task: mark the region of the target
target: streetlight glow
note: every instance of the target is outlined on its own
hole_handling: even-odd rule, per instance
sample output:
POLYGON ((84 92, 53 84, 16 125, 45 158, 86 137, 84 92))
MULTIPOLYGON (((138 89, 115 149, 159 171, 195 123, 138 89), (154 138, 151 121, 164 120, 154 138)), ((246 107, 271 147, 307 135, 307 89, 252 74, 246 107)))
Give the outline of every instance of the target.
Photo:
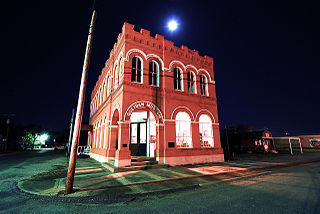
POLYGON ((178 23, 174 20, 172 20, 168 22, 168 27, 170 31, 175 31, 177 29, 178 25, 178 23))
POLYGON ((41 144, 45 144, 45 142, 49 137, 49 135, 45 133, 45 134, 40 135, 39 139, 41 143, 41 144))

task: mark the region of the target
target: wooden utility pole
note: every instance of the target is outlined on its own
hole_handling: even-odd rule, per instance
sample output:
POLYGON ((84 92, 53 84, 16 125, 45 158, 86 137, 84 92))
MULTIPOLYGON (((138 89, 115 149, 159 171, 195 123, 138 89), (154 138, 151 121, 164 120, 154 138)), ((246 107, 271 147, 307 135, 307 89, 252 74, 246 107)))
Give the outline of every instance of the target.
POLYGON ((96 17, 96 12, 97 11, 93 10, 92 18, 91 20, 88 37, 85 56, 82 73, 81 82, 78 100, 76 115, 74 128, 72 140, 72 145, 70 157, 69 161, 69 165, 66 183, 66 193, 68 194, 72 193, 73 189, 75 169, 76 168, 77 152, 78 145, 81 127, 83 111, 83 107, 85 98, 85 94, 87 75, 88 70, 89 66, 90 56, 91 52, 92 40, 94 29, 96 17))

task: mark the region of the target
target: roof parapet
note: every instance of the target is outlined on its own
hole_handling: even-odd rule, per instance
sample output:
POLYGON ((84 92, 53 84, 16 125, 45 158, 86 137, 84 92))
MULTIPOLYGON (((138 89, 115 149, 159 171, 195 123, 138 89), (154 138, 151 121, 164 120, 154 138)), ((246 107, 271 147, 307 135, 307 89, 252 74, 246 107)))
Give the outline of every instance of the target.
POLYGON ((150 36, 150 31, 149 31, 145 29, 141 28, 140 31, 141 34, 145 36, 150 36))
POLYGON ((126 22, 125 22, 122 28, 122 33, 123 33, 127 31, 134 31, 134 25, 130 24, 126 22))
POLYGON ((155 39, 160 40, 164 40, 164 36, 157 34, 155 35, 155 39))
MULTIPOLYGON (((126 22, 123 25, 122 29, 122 33, 121 35, 126 35, 126 39, 128 35, 128 33, 134 32, 134 35, 140 34, 146 37, 150 37, 151 39, 155 39, 159 41, 163 41, 165 47, 166 47, 170 50, 176 50, 193 55, 195 57, 203 57, 201 56, 200 56, 198 51, 189 49, 187 46, 183 45, 182 45, 179 47, 175 46, 174 42, 167 40, 166 40, 164 36, 157 34, 156 33, 155 37, 150 36, 150 31, 145 29, 141 28, 139 32, 134 30, 134 25, 133 25, 126 22)), ((213 63, 213 58, 208 56, 203 56, 204 60, 208 61, 213 63)), ((120 36, 120 34, 118 37, 118 42, 120 38, 120 36)))

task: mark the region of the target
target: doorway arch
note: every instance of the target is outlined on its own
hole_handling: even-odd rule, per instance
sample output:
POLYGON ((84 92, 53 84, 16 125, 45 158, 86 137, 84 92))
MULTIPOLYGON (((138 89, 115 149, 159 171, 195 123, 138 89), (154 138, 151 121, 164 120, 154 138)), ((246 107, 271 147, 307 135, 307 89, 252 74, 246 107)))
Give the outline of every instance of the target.
POLYGON ((148 101, 139 101, 130 105, 125 113, 124 118, 124 122, 130 124, 129 132, 130 136, 129 141, 129 146, 132 156, 137 156, 156 157, 156 150, 158 146, 159 148, 158 141, 160 133, 158 128, 160 124, 163 124, 163 117, 161 112, 159 108, 154 104, 148 101))

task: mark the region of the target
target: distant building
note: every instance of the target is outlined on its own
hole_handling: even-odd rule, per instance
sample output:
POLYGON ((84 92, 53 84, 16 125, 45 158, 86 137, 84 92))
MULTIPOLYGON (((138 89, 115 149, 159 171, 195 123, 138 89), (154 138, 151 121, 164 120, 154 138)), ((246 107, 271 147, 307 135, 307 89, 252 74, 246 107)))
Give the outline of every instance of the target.
POLYGON ((257 130, 253 131, 252 127, 248 125, 241 125, 237 127, 229 127, 221 131, 221 142, 225 152, 232 154, 235 154, 251 152, 267 152, 274 149, 274 142, 271 131, 265 130, 257 130))
POLYGON ((223 151, 220 144, 217 104, 213 67, 213 58, 206 56, 199 56, 198 51, 189 49, 185 46, 176 47, 173 42, 165 40, 163 36, 157 34, 152 38, 148 30, 142 29, 138 32, 134 31, 134 26, 125 22, 117 42, 114 46, 97 82, 91 94, 90 117, 89 124, 93 126, 93 131, 89 133, 89 145, 91 145, 91 157, 102 162, 114 161, 116 167, 131 166, 131 156, 142 156, 154 158, 161 164, 177 165, 210 162, 219 162, 224 161, 223 151))

